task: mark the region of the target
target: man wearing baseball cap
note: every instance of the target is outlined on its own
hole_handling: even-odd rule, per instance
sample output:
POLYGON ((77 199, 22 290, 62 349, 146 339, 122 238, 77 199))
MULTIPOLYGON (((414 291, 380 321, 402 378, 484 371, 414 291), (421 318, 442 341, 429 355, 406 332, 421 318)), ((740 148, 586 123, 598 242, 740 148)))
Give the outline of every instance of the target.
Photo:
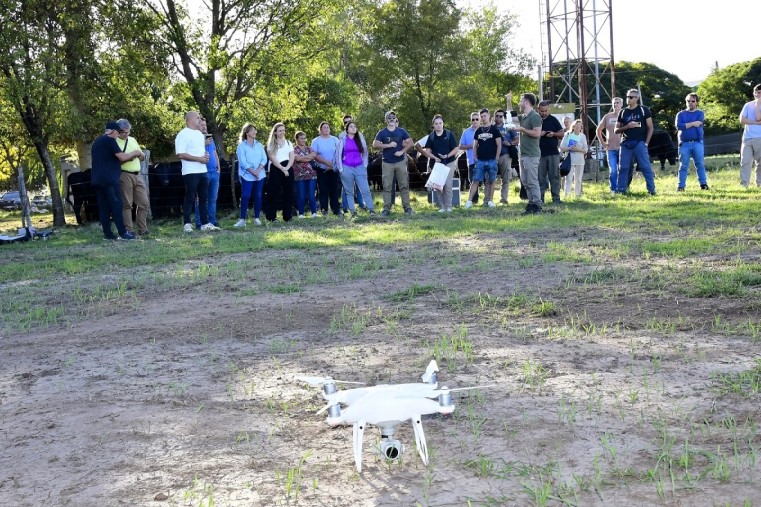
POLYGON ((409 184, 409 178, 407 170, 407 152, 413 145, 413 140, 405 129, 398 127, 398 120, 395 111, 389 111, 385 113, 386 127, 378 132, 373 143, 374 149, 382 149, 382 174, 384 205, 382 216, 387 218, 393 205, 392 198, 392 189, 395 176, 401 194, 404 213, 408 215, 414 214, 410 204, 409 184))
POLYGON ((134 240, 136 236, 125 229, 122 211, 122 202, 120 196, 120 186, 121 164, 144 156, 140 149, 124 153, 116 141, 120 128, 117 122, 109 121, 106 125, 103 135, 99 136, 93 143, 91 149, 92 169, 91 184, 95 192, 98 204, 99 216, 105 239, 113 240, 115 239, 134 240), (114 236, 111 226, 111 217, 117 228, 118 236, 114 236))

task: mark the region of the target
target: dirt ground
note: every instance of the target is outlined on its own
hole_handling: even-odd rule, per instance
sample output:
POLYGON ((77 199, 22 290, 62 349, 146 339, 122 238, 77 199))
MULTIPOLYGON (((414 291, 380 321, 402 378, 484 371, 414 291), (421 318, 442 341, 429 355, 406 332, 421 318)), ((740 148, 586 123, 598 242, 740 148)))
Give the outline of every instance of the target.
MULTIPOLYGON (((475 236, 439 244, 415 245, 340 253, 374 263, 373 273, 344 276, 330 265, 315 283, 288 283, 278 290, 266 266, 251 269, 241 278, 225 281, 225 270, 208 275, 216 280, 175 286, 142 286, 91 312, 80 302, 82 317, 56 328, 3 333, 0 369, 0 495, 6 506, 190 505, 194 506, 305 505, 325 506, 598 505, 666 505, 681 506, 757 504, 761 495, 757 450, 758 398, 722 393, 717 376, 752 370, 759 345, 748 336, 726 331, 758 318, 758 298, 688 297, 674 288, 658 284, 658 262, 636 259, 579 261, 543 257, 549 240, 578 250, 579 241, 598 245, 609 233, 591 230, 569 237, 517 234, 486 238, 475 236), (398 427, 397 436, 407 446, 400 462, 385 462, 372 452, 381 435, 372 427, 365 432, 362 474, 357 474, 352 457, 352 427, 330 428, 316 411, 324 405, 319 389, 295 381, 297 375, 323 375, 371 383, 417 382, 431 358, 439 360, 439 382, 451 388, 487 384, 499 387, 454 394, 455 414, 423 417, 431 462, 426 468, 418 458, 409 421, 398 427)), ((207 263, 232 266, 237 258, 206 259, 207 263)), ((200 265, 189 263, 175 268, 196 273, 200 265)), ((268 259, 291 253, 274 250, 265 252, 268 259)), ((116 270, 103 281, 129 276, 116 270)))

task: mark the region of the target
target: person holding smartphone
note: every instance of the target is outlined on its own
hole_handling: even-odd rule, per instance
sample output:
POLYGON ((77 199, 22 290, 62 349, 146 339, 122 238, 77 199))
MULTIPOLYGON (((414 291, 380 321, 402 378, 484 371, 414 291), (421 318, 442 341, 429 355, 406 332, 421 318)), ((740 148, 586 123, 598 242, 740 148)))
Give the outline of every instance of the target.
POLYGON ((626 93, 627 107, 621 109, 618 116, 614 133, 621 135, 618 179, 615 193, 627 193, 631 179, 630 174, 633 169, 633 161, 635 160, 646 181, 647 190, 650 195, 656 195, 656 190, 648 150, 648 145, 653 134, 653 127, 652 116, 649 108, 639 104, 639 92, 635 89, 631 89, 626 93))

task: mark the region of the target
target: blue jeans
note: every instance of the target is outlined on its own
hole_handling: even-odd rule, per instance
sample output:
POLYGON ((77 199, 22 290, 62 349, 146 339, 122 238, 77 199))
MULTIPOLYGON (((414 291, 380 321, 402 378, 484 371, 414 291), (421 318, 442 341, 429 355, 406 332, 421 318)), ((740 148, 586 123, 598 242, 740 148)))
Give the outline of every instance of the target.
POLYGON ((262 199, 265 180, 251 181, 240 179, 241 185, 241 195, 240 218, 245 220, 247 216, 249 200, 253 194, 254 216, 255 218, 259 218, 262 207, 262 199))
POLYGON ((607 150, 607 158, 610 171, 610 187, 611 191, 616 191, 617 187, 618 174, 619 160, 619 150, 607 150))
MULTIPOLYGON (((362 192, 355 183, 354 196, 356 196, 356 201, 360 208, 366 208, 365 203, 362 192)), ((349 209, 348 204, 348 195, 344 186, 342 193, 342 208, 345 213, 349 209)), ((342 180, 343 183, 343 177, 342 180)))
POLYGON ((308 201, 310 210, 313 215, 317 213, 316 189, 317 185, 317 179, 311 179, 309 180, 303 180, 295 181, 295 183, 297 194, 297 207, 299 215, 304 215, 305 209, 305 202, 308 201))
POLYGON ((494 183, 497 176, 497 161, 493 158, 488 160, 476 160, 473 178, 473 182, 477 182, 494 183))
POLYGON ((680 164, 678 188, 685 188, 688 172, 690 159, 691 157, 694 161, 700 185, 707 185, 707 177, 704 162, 704 146, 703 141, 687 141, 680 144, 679 148, 680 164))
POLYGON ((633 168, 633 161, 636 160, 639 168, 645 178, 647 190, 650 194, 655 194, 654 174, 652 170, 647 147, 643 141, 638 141, 632 148, 626 148, 622 142, 620 150, 619 168, 617 182, 617 192, 622 193, 628 191, 629 182, 630 180, 629 176, 633 168))
MULTIPOLYGON (((216 213, 217 199, 220 182, 220 173, 215 171, 207 172, 208 186, 208 204, 207 209, 209 222, 216 226, 217 224, 216 213)), ((200 222, 199 205, 197 199, 195 205, 195 209, 196 227, 198 228, 202 225, 200 222)))
MULTIPOLYGON (((358 196, 364 195, 364 203, 367 203, 367 210, 374 210, 374 208, 367 178, 367 169, 363 166, 353 167, 347 166, 343 166, 343 170, 340 174, 346 197, 345 203, 349 211, 355 213, 354 190, 358 186, 359 192, 358 196), (348 192, 346 189, 350 189, 348 192)), ((360 207, 363 201, 360 196, 360 207)))

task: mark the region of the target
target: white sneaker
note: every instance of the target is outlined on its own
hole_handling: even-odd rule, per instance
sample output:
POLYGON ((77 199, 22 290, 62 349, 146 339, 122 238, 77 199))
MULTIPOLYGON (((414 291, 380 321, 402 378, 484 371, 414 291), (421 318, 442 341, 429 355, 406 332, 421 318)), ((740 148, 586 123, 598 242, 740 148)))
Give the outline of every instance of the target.
POLYGON ((220 228, 216 226, 211 223, 208 223, 201 226, 201 231, 217 231, 221 230, 220 228))
POLYGON ((437 211, 440 213, 444 213, 448 210, 446 208, 442 208, 437 211))
POLYGON ((465 209, 469 209, 472 208, 473 204, 474 203, 470 200, 467 200, 465 204, 465 209))
POLYGON ((298 215, 299 220, 300 219, 304 219, 305 217, 305 215, 298 215))
POLYGON ((452 211, 453 211, 451 207, 447 208, 446 207, 446 212, 448 213, 452 213, 452 211))
POLYGON ((495 208, 496 206, 496 204, 492 201, 488 201, 487 204, 488 207, 491 208, 495 208))
POLYGON ((184 232, 187 233, 192 233, 193 231, 193 227, 191 223, 188 223, 184 224, 184 232))
POLYGON ((234 224, 234 227, 238 228, 245 227, 246 225, 246 220, 241 218, 234 224))
POLYGON ((254 223, 257 225, 262 225, 262 223, 259 218, 255 218, 254 223))

